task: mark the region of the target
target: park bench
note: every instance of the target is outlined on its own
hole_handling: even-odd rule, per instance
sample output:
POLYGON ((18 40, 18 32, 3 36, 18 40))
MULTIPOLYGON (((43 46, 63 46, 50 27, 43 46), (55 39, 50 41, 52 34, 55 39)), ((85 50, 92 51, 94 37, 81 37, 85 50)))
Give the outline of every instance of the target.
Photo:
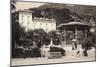
POLYGON ((49 52, 49 54, 48 58, 51 59, 61 58, 62 56, 61 52, 49 52))

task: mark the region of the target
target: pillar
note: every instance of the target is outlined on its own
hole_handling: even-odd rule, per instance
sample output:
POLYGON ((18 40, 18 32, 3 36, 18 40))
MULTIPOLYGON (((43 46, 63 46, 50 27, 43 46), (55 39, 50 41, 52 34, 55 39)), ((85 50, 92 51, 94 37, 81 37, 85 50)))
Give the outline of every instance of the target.
POLYGON ((65 43, 67 43, 66 40, 66 29, 64 27, 64 37, 65 43))

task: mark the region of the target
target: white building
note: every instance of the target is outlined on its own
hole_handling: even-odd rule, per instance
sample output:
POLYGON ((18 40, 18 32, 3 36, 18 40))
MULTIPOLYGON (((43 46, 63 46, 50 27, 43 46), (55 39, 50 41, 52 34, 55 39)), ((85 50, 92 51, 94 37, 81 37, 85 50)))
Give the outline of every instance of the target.
POLYGON ((53 31, 51 30, 56 30, 56 20, 54 19, 50 19, 42 17, 40 18, 36 17, 32 18, 32 15, 33 11, 27 10, 23 10, 21 11, 22 10, 18 11, 18 21, 23 28, 24 26, 26 31, 31 30, 38 29, 42 29, 46 32, 53 31))
POLYGON ((30 26, 31 25, 30 27, 29 25, 30 29, 44 29, 44 31, 48 32, 54 30, 56 30, 56 21, 53 19, 41 18, 34 18, 31 24, 30 22, 30 26))

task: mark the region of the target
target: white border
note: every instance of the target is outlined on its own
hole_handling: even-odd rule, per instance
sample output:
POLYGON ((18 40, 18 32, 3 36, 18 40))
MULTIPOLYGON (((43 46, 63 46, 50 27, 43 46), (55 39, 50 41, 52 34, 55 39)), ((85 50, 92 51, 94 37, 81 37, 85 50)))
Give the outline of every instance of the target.
MULTIPOLYGON (((23 1, 36 1, 40 2, 38 1, 43 2, 47 2, 60 3, 64 3, 73 4, 77 4, 90 5, 96 5, 96 0, 21 0, 23 1)), ((20 1, 20 0, 19 0, 19 1, 20 1)))
MULTIPOLYGON (((0 0, 0 67, 10 67, 10 0, 0 0)), ((100 59, 100 43, 99 45, 100 41, 99 43, 100 37, 99 39, 100 35, 99 30, 100 23, 99 20, 100 22, 99 18, 99 14, 100 10, 99 5, 100 4, 99 1, 100 0, 98 0, 97 5, 98 3, 98 7, 97 14, 98 12, 97 17, 98 17, 97 20, 97 31, 98 29, 97 34, 97 62, 93 62, 79 63, 74 63, 64 64, 60 64, 46 65, 31 66, 26 66, 29 67, 41 67, 39 66, 44 67, 86 67, 84 66, 89 67, 99 67, 100 59)), ((62 3, 77 4, 93 5, 96 5, 96 0, 27 0, 30 1, 47 2, 62 3)))

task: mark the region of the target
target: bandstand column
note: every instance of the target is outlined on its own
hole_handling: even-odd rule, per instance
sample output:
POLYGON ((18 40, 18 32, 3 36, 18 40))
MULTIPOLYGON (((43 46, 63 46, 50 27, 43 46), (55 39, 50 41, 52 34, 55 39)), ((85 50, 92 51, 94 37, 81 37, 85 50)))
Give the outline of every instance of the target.
POLYGON ((77 42, 77 27, 75 25, 75 38, 77 42))

